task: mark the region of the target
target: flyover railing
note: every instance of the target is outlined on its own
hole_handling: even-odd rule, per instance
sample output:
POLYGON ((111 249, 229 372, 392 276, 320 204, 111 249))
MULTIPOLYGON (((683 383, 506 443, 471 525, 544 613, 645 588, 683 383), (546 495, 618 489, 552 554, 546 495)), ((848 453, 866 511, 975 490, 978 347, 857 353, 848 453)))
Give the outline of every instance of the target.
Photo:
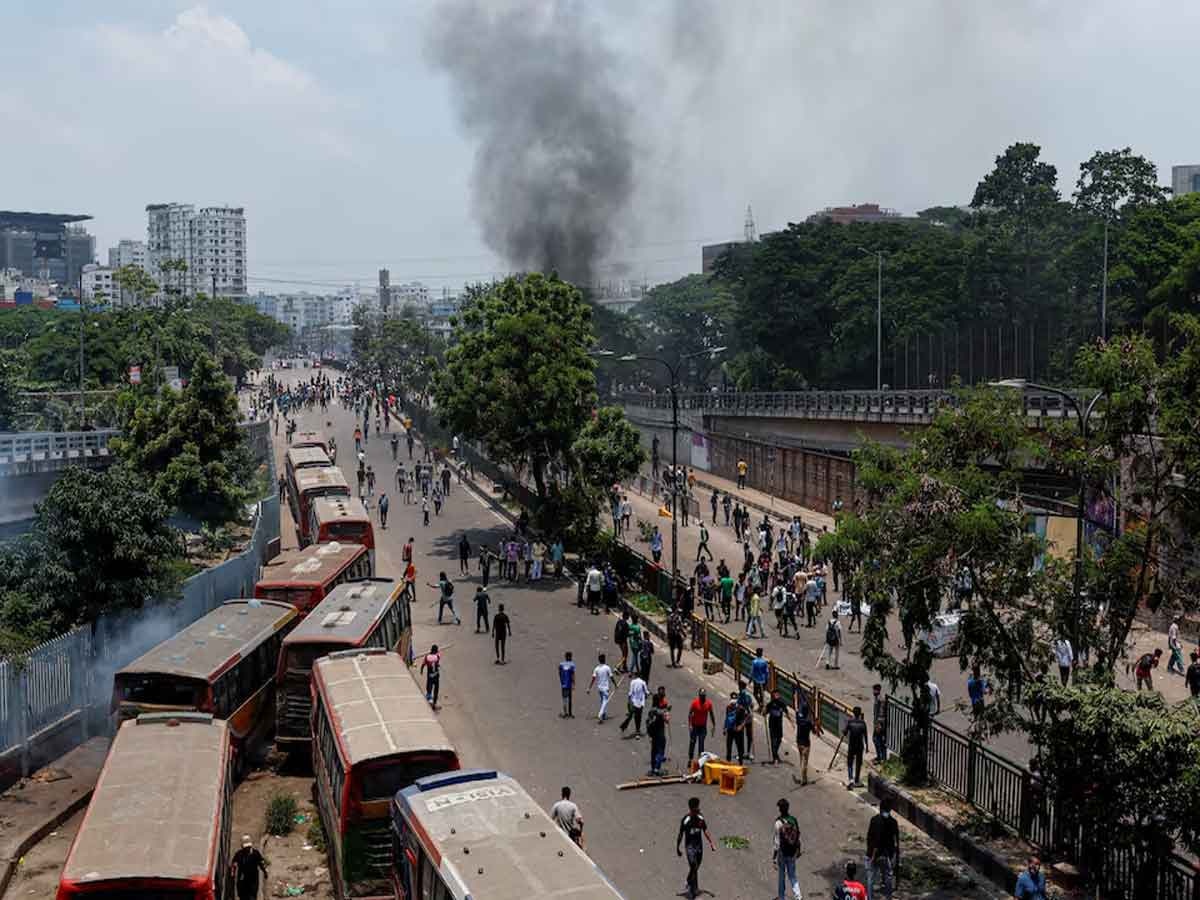
MULTIPOLYGON (((744 415, 821 418, 840 418, 866 420, 930 419, 943 407, 953 407, 962 403, 959 392, 942 389, 925 390, 738 392, 688 392, 679 394, 678 403, 681 410, 723 415, 744 415)), ((1060 395, 1034 390, 1022 392, 1021 401, 1026 415, 1037 418, 1074 418, 1076 412, 1060 395)), ((614 395, 614 399, 625 406, 669 410, 673 407, 670 393, 621 392, 614 395)))
POLYGON ((24 432, 0 433, 0 464, 34 461, 108 456, 110 441, 121 434, 119 429, 98 430, 66 432, 24 432))

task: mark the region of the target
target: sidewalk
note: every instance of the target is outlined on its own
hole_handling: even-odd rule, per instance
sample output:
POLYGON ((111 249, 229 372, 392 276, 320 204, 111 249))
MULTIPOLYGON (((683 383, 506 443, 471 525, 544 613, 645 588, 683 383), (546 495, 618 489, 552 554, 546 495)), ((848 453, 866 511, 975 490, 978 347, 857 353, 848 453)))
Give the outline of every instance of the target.
POLYGON ((0 795, 0 896, 5 892, 18 870, 23 856, 47 834, 84 807, 90 800, 107 754, 110 742, 108 738, 96 737, 79 746, 0 795))

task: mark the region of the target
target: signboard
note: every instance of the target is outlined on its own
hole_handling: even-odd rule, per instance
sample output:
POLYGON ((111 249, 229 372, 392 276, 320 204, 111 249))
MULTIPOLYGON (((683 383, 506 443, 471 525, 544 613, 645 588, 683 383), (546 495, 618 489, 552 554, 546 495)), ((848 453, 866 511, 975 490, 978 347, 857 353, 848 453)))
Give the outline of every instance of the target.
POLYGON ((141 383, 141 366, 130 366, 129 371, 129 382, 136 385, 141 383))

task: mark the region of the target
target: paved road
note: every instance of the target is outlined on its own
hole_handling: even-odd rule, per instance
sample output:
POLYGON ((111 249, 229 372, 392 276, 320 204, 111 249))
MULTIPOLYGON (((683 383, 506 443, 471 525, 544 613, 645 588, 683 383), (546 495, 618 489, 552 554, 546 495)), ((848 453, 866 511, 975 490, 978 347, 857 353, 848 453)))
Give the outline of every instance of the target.
MULTIPOLYGON (((378 532, 377 567, 382 574, 398 573, 401 547, 407 536, 415 536, 420 597, 414 608, 415 641, 419 652, 435 641, 444 649, 441 719, 466 764, 498 767, 520 779, 540 803, 552 804, 561 785, 571 785, 586 819, 587 850, 629 898, 673 897, 682 891, 685 868, 672 852, 676 830, 688 796, 700 795, 714 837, 733 836, 749 839, 748 850, 720 848, 706 857, 701 884, 717 898, 767 898, 774 892, 775 876, 770 859, 770 836, 776 799, 788 796, 802 825, 807 849, 800 862, 802 886, 809 897, 828 896, 835 867, 846 858, 859 855, 870 809, 857 795, 847 791, 837 773, 826 775, 832 750, 822 744, 814 749, 814 768, 821 772, 815 785, 796 787, 791 768, 755 767, 738 797, 720 797, 715 787, 667 786, 618 793, 616 784, 642 776, 648 767, 649 741, 622 739, 613 720, 601 725, 593 719, 597 698, 577 692, 577 719, 561 720, 556 665, 564 650, 573 650, 584 684, 598 653, 612 650, 612 618, 585 614, 574 605, 575 588, 567 583, 492 583, 492 604, 505 603, 514 625, 507 666, 494 665, 491 639, 474 633, 470 599, 478 582, 477 568, 460 580, 455 546, 464 530, 475 547, 483 540, 493 544, 508 533, 507 522, 482 498, 455 484, 441 516, 424 529, 417 507, 405 507, 391 492, 389 529, 378 532), (441 571, 453 576, 463 625, 436 624, 436 592, 423 586, 441 571)), ((701 683, 707 680, 712 697, 731 688, 728 679, 705 679, 697 673, 699 658, 688 654, 685 669, 669 670, 658 656, 651 683, 665 685, 675 707, 668 769, 685 766, 683 711, 701 683)), ((333 426, 346 474, 352 475, 353 420, 350 412, 334 406, 327 412, 302 415, 301 427, 333 426)), ((394 470, 387 442, 372 435, 366 450, 383 486, 394 470)), ((956 888, 937 897, 987 896, 982 892, 956 888)))

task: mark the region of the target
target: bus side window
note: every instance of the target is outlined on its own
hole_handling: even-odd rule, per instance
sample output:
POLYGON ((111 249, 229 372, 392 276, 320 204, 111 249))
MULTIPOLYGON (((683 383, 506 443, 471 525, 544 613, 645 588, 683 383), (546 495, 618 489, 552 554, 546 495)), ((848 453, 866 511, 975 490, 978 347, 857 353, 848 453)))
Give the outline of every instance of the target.
POLYGON ((422 853, 421 865, 420 894, 421 900, 434 900, 435 896, 435 886, 439 880, 437 874, 434 872, 428 856, 422 853))
POLYGON ((234 673, 232 669, 222 674, 212 686, 212 690, 214 701, 214 716, 221 719, 228 718, 232 711, 231 702, 231 686, 234 680, 234 673))

